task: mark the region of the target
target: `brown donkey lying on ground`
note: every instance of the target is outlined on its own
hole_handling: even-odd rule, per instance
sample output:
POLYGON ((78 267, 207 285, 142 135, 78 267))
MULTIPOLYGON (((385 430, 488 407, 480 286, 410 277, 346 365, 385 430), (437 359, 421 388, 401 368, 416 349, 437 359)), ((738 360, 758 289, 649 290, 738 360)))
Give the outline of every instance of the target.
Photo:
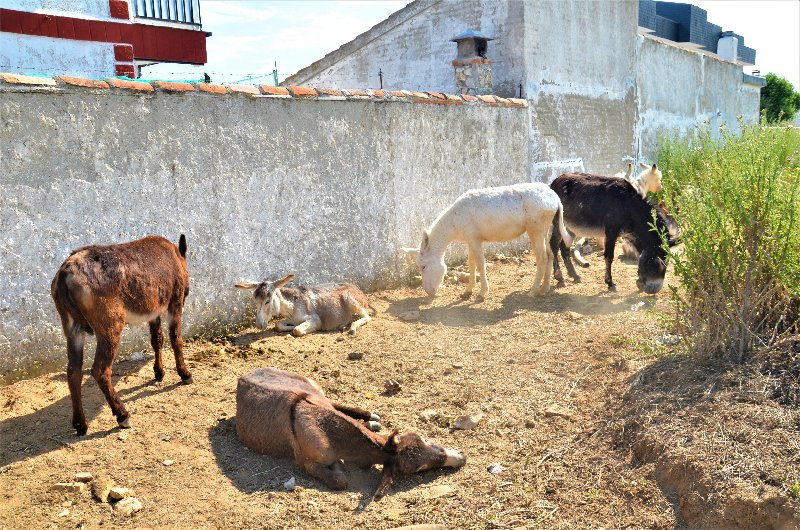
POLYGON ((348 483, 341 461, 367 468, 375 464, 383 464, 381 479, 373 497, 376 501, 385 494, 396 472, 408 474, 434 468, 463 466, 466 460, 460 452, 430 443, 413 432, 384 434, 371 432, 364 422, 377 417, 364 410, 335 403, 326 398, 319 384, 310 378, 273 368, 262 368, 240 377, 237 387, 237 407, 236 426, 238 437, 248 447, 256 451, 278 457, 293 457, 300 467, 312 476, 319 479, 332 489, 345 489, 348 483))
POLYGON ((161 349, 164 341, 161 325, 162 316, 166 316, 178 373, 185 384, 192 383, 192 378, 183 357, 181 330, 181 319, 184 301, 189 292, 189 279, 186 264, 186 237, 181 234, 178 246, 160 236, 150 236, 128 243, 104 246, 94 245, 75 250, 60 267, 51 284, 51 294, 60 317, 67 342, 68 363, 67 374, 73 409, 72 424, 78 435, 84 435, 88 428, 81 401, 83 353, 86 332, 96 336, 97 347, 91 372, 104 394, 121 428, 129 427, 129 414, 112 385, 112 363, 118 351, 121 334, 126 323, 149 323, 152 347, 155 353, 154 370, 156 380, 161 381, 164 376, 161 349))

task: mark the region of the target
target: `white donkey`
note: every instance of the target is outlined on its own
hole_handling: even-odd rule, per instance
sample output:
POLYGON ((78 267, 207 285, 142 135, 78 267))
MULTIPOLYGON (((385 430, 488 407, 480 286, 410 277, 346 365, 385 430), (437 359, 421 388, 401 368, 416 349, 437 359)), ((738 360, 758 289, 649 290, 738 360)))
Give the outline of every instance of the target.
POLYGON ((563 209, 558 195, 544 183, 524 183, 513 185, 472 190, 465 193, 439 215, 428 230, 424 231, 420 249, 403 249, 407 252, 417 255, 424 289, 431 296, 435 295, 447 271, 443 256, 449 243, 455 240, 466 244, 468 248, 468 263, 470 275, 464 298, 470 297, 476 283, 476 266, 480 274, 481 288, 478 297, 481 301, 488 291, 483 242, 503 242, 512 240, 527 232, 537 267, 534 283, 529 294, 545 294, 549 290, 552 271, 552 252, 548 244, 549 234, 554 218, 558 214, 557 225, 562 237, 571 244, 572 239, 566 230, 563 220, 563 209))
POLYGON ((657 168, 657 164, 649 165, 640 162, 641 171, 638 176, 633 177, 633 166, 630 162, 625 173, 616 173, 614 177, 627 179, 631 184, 639 193, 645 199, 648 193, 656 193, 662 190, 662 172, 657 168))

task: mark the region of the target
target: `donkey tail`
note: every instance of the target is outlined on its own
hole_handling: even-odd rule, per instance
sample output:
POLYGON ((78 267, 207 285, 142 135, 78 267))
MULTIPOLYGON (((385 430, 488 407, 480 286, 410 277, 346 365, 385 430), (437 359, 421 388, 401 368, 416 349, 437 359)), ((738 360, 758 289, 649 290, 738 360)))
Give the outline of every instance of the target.
POLYGON ((73 322, 72 330, 64 329, 65 333, 74 331, 78 328, 93 336, 93 330, 78 306, 74 302, 69 290, 67 283, 67 278, 71 273, 60 268, 53 280, 51 287, 51 294, 59 314, 65 313, 70 316, 73 322))
POLYGON ((563 215, 563 204, 559 201, 557 216, 558 214, 557 226, 558 224, 558 229, 564 242, 567 247, 571 246, 573 242, 573 238, 567 230, 564 222, 563 215))

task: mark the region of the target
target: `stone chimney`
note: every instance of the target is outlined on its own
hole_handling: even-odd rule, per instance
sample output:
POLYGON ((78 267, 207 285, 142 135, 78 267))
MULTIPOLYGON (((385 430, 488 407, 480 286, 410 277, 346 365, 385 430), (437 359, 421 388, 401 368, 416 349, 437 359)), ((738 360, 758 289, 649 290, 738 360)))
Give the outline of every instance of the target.
POLYGON ((450 40, 457 43, 457 56, 452 62, 455 72, 455 86, 457 94, 483 95, 492 93, 493 85, 491 61, 486 57, 489 41, 494 39, 487 36, 478 31, 469 29, 450 40))

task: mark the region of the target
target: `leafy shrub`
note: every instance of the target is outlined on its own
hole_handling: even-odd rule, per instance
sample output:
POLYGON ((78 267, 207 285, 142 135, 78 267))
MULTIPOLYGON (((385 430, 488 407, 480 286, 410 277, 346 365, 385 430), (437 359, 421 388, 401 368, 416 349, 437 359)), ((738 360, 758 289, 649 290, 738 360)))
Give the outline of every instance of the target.
POLYGON ((681 223, 683 248, 672 260, 680 286, 670 291, 676 310, 676 325, 686 345, 700 357, 724 357, 741 362, 755 349, 773 346, 797 334, 800 311, 800 137, 800 130, 787 127, 748 126, 740 123, 741 133, 737 135, 723 127, 716 140, 707 129, 701 129, 693 140, 669 139, 661 143, 658 162, 664 173, 663 198, 681 223))

